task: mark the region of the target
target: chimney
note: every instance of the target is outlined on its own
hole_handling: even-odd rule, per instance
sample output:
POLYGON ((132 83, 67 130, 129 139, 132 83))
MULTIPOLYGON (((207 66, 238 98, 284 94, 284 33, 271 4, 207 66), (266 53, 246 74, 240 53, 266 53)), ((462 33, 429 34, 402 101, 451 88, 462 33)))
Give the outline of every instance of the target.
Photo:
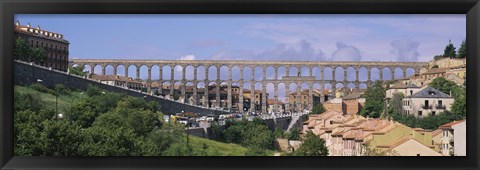
POLYGON ((30 23, 28 23, 27 26, 29 29, 31 27, 30 23))
POLYGON ((41 29, 39 25, 37 25, 37 29, 41 29))
POLYGON ((17 21, 15 24, 16 26, 20 26, 20 24, 18 20, 17 21))

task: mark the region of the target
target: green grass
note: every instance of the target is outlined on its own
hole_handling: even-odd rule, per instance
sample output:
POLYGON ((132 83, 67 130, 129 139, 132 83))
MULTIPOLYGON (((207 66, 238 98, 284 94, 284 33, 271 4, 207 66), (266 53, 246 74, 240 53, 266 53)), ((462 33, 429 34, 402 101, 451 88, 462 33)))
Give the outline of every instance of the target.
MULTIPOLYGON (((47 109, 52 109, 54 110, 56 106, 56 96, 51 94, 39 92, 31 88, 23 86, 15 85, 13 89, 18 90, 19 93, 24 94, 32 94, 40 97, 41 101, 45 103, 45 105, 41 107, 47 109)), ((86 96, 86 92, 73 91, 68 95, 60 95, 58 98, 58 109, 59 113, 61 113, 66 112, 71 105, 74 101, 86 96)))
MULTIPOLYGON (((204 144, 208 145, 207 150, 208 155, 229 156, 244 156, 247 150, 247 148, 239 145, 238 144, 228 143, 224 143, 199 137, 194 136, 190 136, 190 140, 192 144, 192 147, 197 147, 197 149, 200 149, 204 144)), ((274 155, 274 151, 270 150, 267 150, 266 152, 268 156, 272 156, 274 155)))

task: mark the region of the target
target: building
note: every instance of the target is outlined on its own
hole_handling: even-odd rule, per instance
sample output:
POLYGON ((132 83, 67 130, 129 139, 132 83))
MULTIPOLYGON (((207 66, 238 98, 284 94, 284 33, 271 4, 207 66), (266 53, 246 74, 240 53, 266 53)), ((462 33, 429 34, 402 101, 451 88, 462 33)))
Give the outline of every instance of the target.
POLYGON ((351 93, 340 98, 341 95, 337 95, 337 98, 332 99, 328 101, 323 104, 325 109, 327 110, 331 110, 344 113, 345 115, 357 114, 361 111, 365 104, 365 98, 360 98, 360 95, 357 93, 351 93))
MULTIPOLYGON (((184 101, 189 104, 196 105, 194 104, 205 106, 204 102, 208 101, 207 107, 212 108, 227 108, 228 104, 228 86, 219 85, 219 91, 218 91, 220 99, 218 104, 216 99, 217 90, 215 85, 208 86, 208 99, 206 98, 205 93, 205 88, 196 88, 196 99, 193 98, 194 90, 193 86, 189 86, 173 85, 173 87, 168 85, 163 85, 161 90, 154 88, 152 82, 152 90, 157 94, 165 97, 166 98, 181 102, 184 101), (185 88, 185 99, 182 98, 182 89, 185 88)), ((244 111, 257 111, 257 112, 262 110, 262 91, 258 90, 254 90, 254 96, 252 101, 251 95, 251 90, 247 89, 243 89, 243 105, 244 111), (250 106, 251 101, 255 102, 254 103, 254 110, 250 110, 251 104, 250 106)), ((232 111, 238 111, 240 101, 239 100, 239 86, 231 86, 232 91, 231 94, 232 111)), ((269 107, 268 102, 266 107, 269 107)), ((268 93, 265 95, 268 96, 268 93)))
POLYGON ((268 113, 279 112, 283 112, 284 110, 284 106, 283 102, 279 101, 277 101, 277 108, 274 107, 275 101, 274 99, 268 99, 267 102, 268 102, 267 104, 268 106, 267 111, 268 113))
POLYGON ((34 60, 35 64, 66 72, 68 68, 69 43, 62 34, 57 33, 41 29, 38 25, 35 29, 28 23, 27 25, 23 26, 17 21, 15 25, 14 32, 15 39, 21 38, 32 48, 41 48, 45 50, 47 56, 44 61, 35 61, 34 60))
POLYGON ((445 68, 454 67, 467 64, 466 63, 466 58, 440 58, 442 59, 433 60, 429 62, 429 68, 431 68, 435 66, 439 68, 445 68))
POLYGON ((412 83, 413 84, 407 84, 409 85, 402 83, 396 83, 388 88, 388 90, 386 90, 386 97, 387 99, 391 99, 395 94, 400 93, 404 95, 404 96, 411 95, 412 95, 417 92, 421 90, 422 89, 418 86, 412 83))
POLYGON ((115 75, 90 75, 90 78, 98 81, 102 83, 114 86, 118 86, 130 89, 139 90, 141 90, 143 86, 141 82, 133 80, 132 78, 119 76, 115 75))
POLYGON ((411 95, 407 95, 402 101, 402 105, 403 113, 413 115, 416 117, 424 117, 432 115, 433 116, 438 114, 444 111, 451 111, 451 106, 454 102, 454 98, 450 95, 448 95, 438 90, 431 87, 425 87, 425 88, 411 95))
POLYGON ((464 65, 454 66, 456 67, 451 67, 446 71, 447 75, 449 73, 454 74, 458 76, 463 79, 465 78, 466 74, 466 64, 462 64, 464 65))
POLYGON ((449 156, 466 156, 466 120, 462 120, 460 121, 456 121, 452 122, 442 125, 438 128, 442 130, 442 135, 441 142, 442 146, 441 149, 442 155, 449 156))
POLYGON ((310 108, 309 109, 310 102, 313 104, 312 107, 320 103, 322 94, 321 93, 321 92, 317 90, 313 90, 311 91, 312 95, 312 97, 310 97, 310 89, 300 90, 300 95, 297 94, 297 92, 293 92, 289 93, 288 97, 289 111, 292 111, 297 109, 302 110, 309 110, 310 108))

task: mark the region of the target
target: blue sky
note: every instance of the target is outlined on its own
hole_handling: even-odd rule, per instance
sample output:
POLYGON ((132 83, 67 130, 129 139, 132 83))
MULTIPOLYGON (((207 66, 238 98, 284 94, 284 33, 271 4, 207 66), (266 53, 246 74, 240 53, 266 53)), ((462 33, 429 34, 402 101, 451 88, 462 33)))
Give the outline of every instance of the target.
MULTIPOLYGON (((63 34, 66 39, 70 41, 70 58, 79 59, 134 59, 207 60, 271 60, 334 61, 430 61, 434 55, 441 54, 450 39, 457 48, 466 36, 466 18, 464 14, 446 15, 164 15, 78 15, 50 14, 46 15, 30 14, 22 14, 15 17, 23 25, 29 23, 36 28, 38 24, 43 29, 63 34)), ((379 71, 372 70, 372 79, 378 79, 379 71)), ((146 68, 141 68, 141 78, 146 78, 146 68)), ((127 75, 135 78, 135 72, 132 67, 127 75)), ((267 87, 267 91, 272 98, 273 91, 272 87, 267 87)), ((152 73, 154 79, 158 79, 158 74, 153 68, 152 73)), ((107 67, 106 74, 112 74, 114 70, 107 67)), ((169 71, 164 71, 162 77, 169 77, 169 71)), ((360 70, 360 79, 364 79, 366 75, 360 70)), ((117 74, 124 75, 124 70, 119 69, 117 74)), ((279 89, 280 96, 285 93, 285 89, 279 89)), ((349 72, 347 76, 352 79, 355 75, 349 72)), ((384 76, 391 77, 390 72, 384 72, 384 76)), ((261 72, 255 72, 255 77, 261 76, 261 72)), ((343 79, 343 73, 339 76, 333 79, 343 79)), ((325 79, 332 79, 331 75, 325 75, 325 79)), ((95 68, 96 72, 100 72, 101 68, 95 68)), ((407 75, 412 75, 411 71, 407 70, 407 75)), ((215 76, 215 72, 210 71, 211 76, 215 76)), ((267 71, 267 78, 272 74, 267 71)), ((220 71, 221 77, 226 75, 220 71)), ((402 77, 396 73, 394 77, 402 77)), ((175 69, 176 74, 181 70, 175 69)))
POLYGON ((429 61, 434 55, 443 53, 444 48, 450 39, 457 47, 466 36, 466 19, 464 14, 454 15, 62 15, 56 14, 40 15, 25 14, 16 15, 16 19, 23 25, 28 22, 33 26, 40 25, 42 29, 64 34, 65 38, 71 42, 70 49, 70 58, 86 58, 150 59, 180 59, 186 56, 190 59, 208 59, 303 60, 311 60, 398 61, 429 61))

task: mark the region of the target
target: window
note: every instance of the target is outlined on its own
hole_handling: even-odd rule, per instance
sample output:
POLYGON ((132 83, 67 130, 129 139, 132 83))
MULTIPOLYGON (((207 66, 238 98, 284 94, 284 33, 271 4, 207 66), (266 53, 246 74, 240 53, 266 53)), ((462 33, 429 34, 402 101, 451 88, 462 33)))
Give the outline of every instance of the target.
POLYGON ((435 113, 437 112, 433 111, 431 112, 432 116, 435 116, 437 114, 435 113))
POLYGON ((442 100, 438 100, 438 105, 441 106, 442 104, 442 100))
POLYGON ((422 111, 418 111, 418 116, 422 116, 422 111))
POLYGON ((429 101, 427 100, 426 99, 424 103, 425 107, 428 107, 429 105, 429 101))
POLYGON ((410 90, 410 95, 413 95, 413 90, 410 90))

